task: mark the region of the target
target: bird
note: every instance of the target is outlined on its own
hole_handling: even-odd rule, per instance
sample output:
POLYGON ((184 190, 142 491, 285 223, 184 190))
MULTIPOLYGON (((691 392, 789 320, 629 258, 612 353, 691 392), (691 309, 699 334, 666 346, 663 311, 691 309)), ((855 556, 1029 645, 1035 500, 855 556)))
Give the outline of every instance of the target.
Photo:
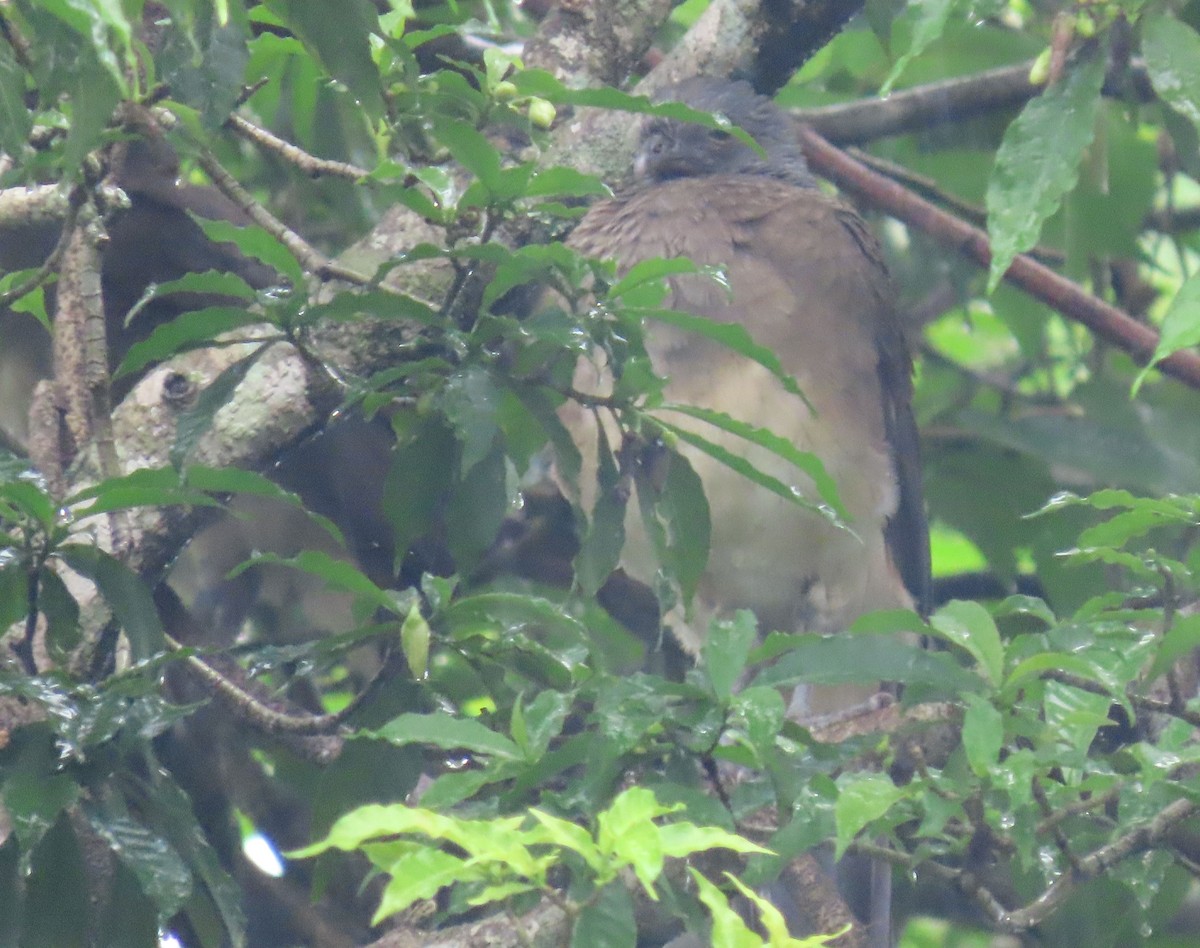
MULTIPOLYGON (((702 270, 720 267, 725 280, 717 283, 702 271, 669 276, 664 307, 744 327, 757 344, 770 348, 804 395, 799 397, 775 372, 731 349, 669 323, 649 323, 644 342, 667 402, 714 410, 770 431, 820 458, 838 490, 849 527, 770 492, 709 454, 681 441, 676 448, 698 476, 708 502, 711 526, 709 559, 698 581, 693 612, 668 616, 672 632, 686 652, 699 653, 709 620, 748 608, 765 631, 839 633, 865 612, 893 607, 927 611, 930 591, 930 558, 917 429, 912 410, 912 361, 881 247, 856 211, 822 191, 808 168, 787 114, 745 82, 700 76, 664 88, 657 97, 721 116, 753 137, 755 148, 729 130, 652 114, 643 121, 633 164, 634 184, 590 209, 567 241, 583 255, 615 260, 620 274, 649 259, 685 257, 702 270)), ((670 419, 813 498, 813 483, 773 452, 684 415, 670 419)), ((791 710, 806 721, 860 704, 875 688, 798 687, 791 710)), ((869 934, 872 946, 891 945, 890 869, 879 861, 870 868, 869 934)), ((570 402, 559 413, 580 444, 583 471, 598 467, 598 414, 570 402)), ((656 574, 653 546, 630 511, 621 568, 646 582, 656 574)), ((609 391, 613 382, 603 359, 582 359, 576 369, 575 388, 609 391)))
MULTIPOLYGON (((652 115, 644 120, 636 148, 633 185, 591 208, 567 241, 581 254, 616 260, 619 274, 648 259, 686 257, 699 268, 723 268, 727 286, 697 272, 671 276, 665 307, 744 327, 757 343, 772 350, 805 395, 799 398, 776 374, 729 348, 671 325, 653 324, 646 329, 646 348, 669 401, 717 410, 773 432, 820 458, 837 485, 850 529, 746 480, 743 475, 688 444, 678 446, 700 478, 711 512, 710 556, 696 591, 695 619, 671 625, 685 650, 695 653, 703 642, 706 618, 749 609, 765 631, 837 633, 869 610, 926 607, 929 591, 929 546, 921 483, 917 430, 912 411, 912 363, 880 245, 856 211, 817 187, 785 112, 745 82, 696 76, 661 91, 659 98, 723 116, 755 139, 757 150, 726 129, 652 115)), ((812 497, 812 484, 787 461, 743 439, 684 416, 670 418, 812 497)), ((622 568, 646 581, 655 574, 650 546, 630 517, 622 568)), ((587 466, 595 460, 594 414, 569 404, 564 419, 579 441, 587 466)), ((804 695, 808 715, 842 710, 848 701, 842 689, 813 688, 804 695)), ((584 362, 576 371, 576 386, 605 386, 603 363, 584 362)))

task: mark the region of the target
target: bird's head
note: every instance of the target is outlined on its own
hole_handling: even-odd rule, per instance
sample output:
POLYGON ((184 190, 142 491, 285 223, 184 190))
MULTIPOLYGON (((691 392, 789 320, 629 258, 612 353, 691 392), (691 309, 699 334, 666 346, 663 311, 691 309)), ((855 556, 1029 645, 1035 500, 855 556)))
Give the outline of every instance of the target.
POLYGON ((709 128, 698 124, 655 116, 648 118, 642 127, 634 165, 635 175, 641 180, 660 181, 674 178, 721 174, 759 174, 780 178, 801 186, 814 186, 788 117, 768 98, 757 94, 747 82, 704 77, 694 77, 660 90, 656 97, 660 102, 678 101, 698 110, 723 114, 730 122, 746 131, 765 151, 761 154, 727 130, 709 128))

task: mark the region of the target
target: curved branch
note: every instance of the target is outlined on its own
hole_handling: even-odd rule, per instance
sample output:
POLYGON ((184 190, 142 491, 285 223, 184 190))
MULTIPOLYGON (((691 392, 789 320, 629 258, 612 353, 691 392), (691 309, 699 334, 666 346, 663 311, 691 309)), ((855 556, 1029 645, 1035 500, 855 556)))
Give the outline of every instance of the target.
POLYGON ((1164 807, 1155 817, 1105 846, 1080 859, 1075 873, 1060 875, 1040 896, 1021 909, 1009 912, 1001 912, 993 919, 999 928, 1013 934, 1020 934, 1045 921, 1081 883, 1111 870, 1116 864, 1137 852, 1151 848, 1164 838, 1173 828, 1196 813, 1199 804, 1181 798, 1164 807))
POLYGON ((759 42, 754 67, 753 84, 758 91, 769 94, 782 87, 796 70, 840 31, 866 5, 864 0, 762 0, 762 12, 767 22, 766 29, 759 42))
MULTIPOLYGON (((1043 87, 1030 82, 1029 76, 1033 60, 973 74, 912 87, 881 98, 865 99, 837 105, 792 110, 791 114, 798 123, 809 125, 830 141, 842 145, 860 144, 883 137, 926 130, 949 123, 957 123, 996 111, 1018 107, 1041 92, 1043 87)), ((1139 101, 1150 101, 1155 97, 1143 63, 1134 63, 1123 74, 1107 76, 1103 91, 1106 96, 1122 97, 1128 88, 1139 101)))

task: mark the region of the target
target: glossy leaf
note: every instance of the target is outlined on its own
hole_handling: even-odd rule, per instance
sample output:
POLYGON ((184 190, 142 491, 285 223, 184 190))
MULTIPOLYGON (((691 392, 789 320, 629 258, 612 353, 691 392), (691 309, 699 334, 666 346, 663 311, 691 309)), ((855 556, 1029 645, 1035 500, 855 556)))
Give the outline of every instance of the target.
POLYGON ((209 239, 215 242, 232 244, 244 255, 258 260, 277 271, 294 288, 302 287, 305 275, 303 268, 290 249, 278 238, 256 225, 239 225, 223 220, 195 217, 195 221, 209 239))
POLYGON ((183 314, 172 321, 156 327, 148 338, 133 345, 114 373, 114 378, 118 379, 137 373, 149 365, 212 342, 221 334, 240 328, 262 323, 263 317, 248 310, 230 307, 213 307, 183 314))
POLYGON ((587 902, 574 923, 570 943, 573 948, 626 948, 637 943, 637 930, 633 902, 628 889, 618 881, 607 885, 597 894, 596 898, 587 902))
POLYGON ((1030 102, 1009 128, 998 152, 987 194, 988 228, 992 257, 988 286, 993 291, 1016 254, 1026 251, 1036 242, 1045 221, 1057 211, 1065 195, 1076 185, 1083 154, 1093 140, 1105 65, 1100 56, 1072 64, 1061 81, 1030 102))
POLYGON ((946 28, 950 16, 958 5, 957 0, 920 0, 908 6, 913 13, 914 22, 909 46, 895 63, 879 91, 881 95, 887 95, 910 63, 919 56, 934 42, 939 39, 946 28))
POLYGON ((1152 13, 1141 20, 1142 46, 1146 59, 1146 68, 1155 90, 1162 99, 1200 129, 1200 34, 1189 24, 1165 13, 1152 13))
POLYGON ((794 466, 811 480, 822 502, 829 507, 831 513, 844 520, 847 516, 839 495, 836 483, 827 471, 822 461, 813 453, 799 450, 793 443, 773 433, 770 429, 751 425, 722 412, 695 406, 668 403, 661 406, 660 411, 669 411, 695 418, 723 431, 733 434, 751 444, 764 448, 794 466))
POLYGON ((494 543, 509 507, 510 499, 505 456, 499 446, 494 448, 462 475, 462 479, 451 488, 445 520, 448 545, 458 567, 464 571, 470 571, 494 543))
POLYGON ((905 798, 909 792, 904 788, 896 786, 888 776, 881 774, 856 775, 848 778, 840 789, 834 811, 837 831, 835 854, 839 859, 854 838, 870 823, 882 817, 896 804, 905 798))
POLYGON ((191 875, 177 853, 160 837, 127 816, 101 812, 94 808, 89 814, 89 822, 98 835, 108 843, 113 852, 136 876, 143 892, 152 899, 164 918, 172 915, 190 894, 192 886, 191 875))
MULTIPOLYGON (((1178 289, 1163 320, 1158 343, 1150 363, 1136 379, 1135 388, 1139 386, 1152 366, 1175 351, 1200 344, 1200 274, 1193 273, 1178 289)), ((1200 99, 1196 108, 1200 111, 1200 99)), ((1196 41, 1200 46, 1200 36, 1196 41)))
POLYGON ((1004 738, 1002 717, 997 709, 977 695, 966 695, 967 708, 963 719, 962 742, 969 763, 977 776, 984 777, 998 765, 1000 753, 1004 738))
POLYGON ((967 650, 978 663, 981 671, 995 687, 1003 680, 1004 648, 994 621, 983 606, 973 602, 957 601, 942 606, 928 621, 931 629, 948 641, 967 650))
POLYGON ((162 626, 149 588, 144 581, 118 560, 96 547, 71 544, 60 548, 59 553, 71 568, 94 581, 129 641, 131 654, 135 661, 145 660, 165 649, 162 626))
POLYGON ((745 610, 739 610, 732 620, 715 621, 711 624, 701 652, 704 663, 705 672, 718 699, 727 702, 733 694, 735 684, 744 671, 748 657, 757 640, 757 622, 753 614, 745 610))
POLYGON ((370 52, 369 37, 379 29, 376 11, 367 0, 352 0, 339 4, 338 16, 328 16, 322 7, 299 0, 272 0, 267 5, 284 20, 316 55, 331 76, 345 85, 358 104, 371 116, 378 117, 383 111, 379 74, 370 52))
POLYGON ((429 744, 444 750, 463 750, 510 759, 519 759, 521 755, 517 747, 510 740, 473 720, 458 718, 445 714, 406 714, 396 718, 374 731, 362 732, 362 736, 385 740, 397 745, 413 743, 429 744))
POLYGON ((586 529, 580 541, 580 547, 574 561, 576 578, 584 594, 591 597, 598 591, 618 565, 625 541, 625 520, 628 501, 628 486, 622 484, 621 475, 609 444, 607 434, 602 425, 597 425, 597 454, 596 497, 586 529))
POLYGON ((25 74, 18 66, 13 58, 7 56, 0 59, 0 150, 10 154, 16 153, 24 145, 32 125, 32 118, 24 102, 25 74))
POLYGON ((181 411, 175 430, 175 442, 170 448, 170 461, 176 469, 180 468, 192 451, 210 429, 217 414, 229 401, 268 347, 259 345, 253 352, 223 369, 197 397, 196 404, 181 411))

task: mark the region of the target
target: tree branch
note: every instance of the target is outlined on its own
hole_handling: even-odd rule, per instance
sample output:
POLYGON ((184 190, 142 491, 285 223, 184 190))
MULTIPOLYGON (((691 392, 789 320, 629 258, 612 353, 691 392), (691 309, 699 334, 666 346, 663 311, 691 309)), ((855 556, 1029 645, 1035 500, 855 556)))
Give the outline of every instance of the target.
MULTIPOLYGON (((812 170, 880 209, 917 228, 986 269, 992 258, 986 233, 942 211, 895 182, 865 167, 838 149, 811 128, 800 127, 798 134, 812 170)), ((1158 333, 1111 305, 1086 292, 1083 288, 1025 255, 1016 256, 1004 279, 1067 317, 1088 327, 1099 337, 1117 346, 1140 364, 1148 364, 1159 342, 1158 333)), ((1161 371, 1193 388, 1200 388, 1200 357, 1189 351, 1178 351, 1156 364, 1161 371)))
MULTIPOLYGON (((1029 82, 1032 60, 974 74, 921 85, 891 93, 886 99, 874 98, 821 107, 794 110, 790 113, 798 123, 810 126, 824 137, 839 145, 861 144, 880 138, 930 129, 947 124, 960 123, 982 115, 1015 108, 1041 93, 1043 86, 1029 82)), ((1107 76, 1103 92, 1107 95, 1122 98, 1127 84, 1139 101, 1152 101, 1155 96, 1143 63, 1134 62, 1123 74, 1107 76)))

